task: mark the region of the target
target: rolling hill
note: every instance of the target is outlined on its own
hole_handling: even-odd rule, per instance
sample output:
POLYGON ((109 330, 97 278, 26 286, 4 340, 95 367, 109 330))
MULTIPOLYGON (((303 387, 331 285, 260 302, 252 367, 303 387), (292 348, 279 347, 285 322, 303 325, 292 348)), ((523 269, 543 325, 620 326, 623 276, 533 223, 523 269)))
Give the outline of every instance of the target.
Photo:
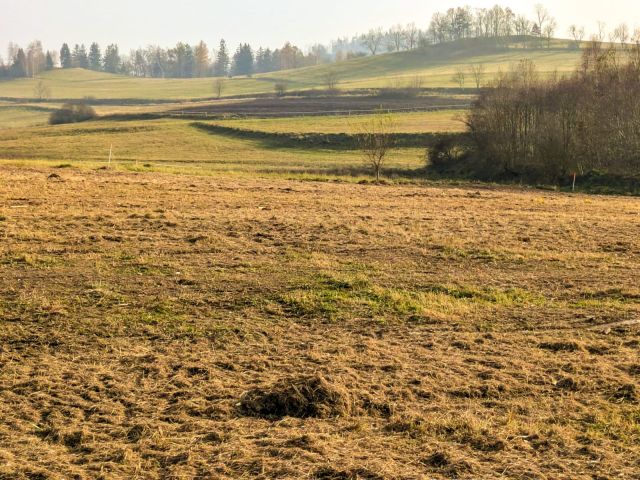
MULTIPOLYGON (((455 87, 459 85, 451 78, 457 69, 467 70, 472 63, 482 63, 485 68, 485 81, 497 73, 524 58, 533 60, 542 72, 567 72, 573 70, 579 62, 580 52, 568 49, 565 42, 555 41, 549 49, 524 49, 515 43, 508 47, 497 46, 492 42, 477 40, 468 40, 454 43, 434 46, 422 50, 385 54, 354 59, 336 64, 316 66, 258 75, 250 78, 238 77, 228 80, 223 95, 228 96, 271 93, 278 82, 286 82, 290 89, 320 89, 324 87, 324 78, 328 72, 333 72, 339 80, 339 89, 398 87, 406 86, 417 77, 421 78, 423 87, 455 87)), ((43 80, 52 92, 52 99, 76 99, 90 97, 98 99, 157 100, 188 100, 210 98, 214 95, 212 78, 178 79, 162 79, 138 78, 77 69, 48 71, 36 79, 23 79, 0 82, 0 97, 14 99, 29 99, 34 97, 34 89, 39 80, 43 80)), ((473 82, 469 73, 464 86, 473 87, 473 82)))

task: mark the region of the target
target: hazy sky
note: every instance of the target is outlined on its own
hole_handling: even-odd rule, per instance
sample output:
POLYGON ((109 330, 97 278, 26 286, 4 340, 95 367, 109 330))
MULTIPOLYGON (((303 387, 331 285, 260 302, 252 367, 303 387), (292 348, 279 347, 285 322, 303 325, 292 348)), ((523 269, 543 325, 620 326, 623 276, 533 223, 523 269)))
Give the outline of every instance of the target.
MULTIPOLYGON (((376 26, 388 27, 396 23, 414 22, 425 29, 433 12, 464 4, 474 7, 490 7, 497 1, 387 0, 223 0, 0 0, 0 54, 4 55, 8 42, 12 41, 25 46, 32 39, 41 39, 48 49, 58 49, 63 41, 73 44, 97 42, 104 46, 109 43, 118 43, 124 51, 149 44, 172 45, 179 41, 194 43, 202 39, 215 47, 222 36, 234 47, 241 41, 250 43, 254 46, 279 46, 288 40, 302 47, 318 42, 325 43, 336 37, 355 34, 376 26)), ((543 2, 559 22, 558 36, 566 36, 567 27, 573 23, 584 25, 588 31, 595 31, 597 19, 603 19, 610 27, 625 21, 632 27, 640 27, 640 0, 548 0, 543 2)), ((518 13, 532 14, 534 1, 512 0, 498 3, 510 7, 518 13)))

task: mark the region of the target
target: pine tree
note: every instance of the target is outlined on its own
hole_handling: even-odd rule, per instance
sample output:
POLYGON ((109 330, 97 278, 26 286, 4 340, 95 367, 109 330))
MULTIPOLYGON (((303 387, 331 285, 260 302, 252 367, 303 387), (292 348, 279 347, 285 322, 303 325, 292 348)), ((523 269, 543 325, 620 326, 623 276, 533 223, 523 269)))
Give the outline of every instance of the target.
POLYGON ((46 56, 46 64, 45 69, 48 71, 53 70, 55 67, 53 57, 50 51, 47 51, 46 56))
POLYGON ((227 76, 229 72, 229 68, 230 60, 225 40, 223 39, 221 40, 214 67, 214 76, 222 77, 223 76, 227 76))
POLYGON ((249 44, 241 44, 238 48, 234 56, 233 67, 233 71, 234 75, 243 75, 250 76, 253 74, 254 62, 254 57, 253 52, 249 44))
POLYGON ((84 45, 80 45, 76 44, 73 51, 72 56, 72 66, 75 68, 88 68, 89 64, 88 56, 86 51, 86 47, 84 45))
POLYGON ((92 70, 98 71, 102 69, 102 57, 99 45, 94 42, 90 48, 88 59, 89 68, 92 70))
POLYGON ((60 60, 62 68, 66 69, 72 67, 72 57, 71 52, 67 43, 64 43, 60 51, 60 60))
POLYGON ((190 45, 185 43, 179 42, 174 49, 175 61, 175 76, 182 78, 188 78, 193 76, 195 63, 194 58, 193 51, 190 45))
POLYGON ((86 48, 84 44, 82 44, 79 49, 77 58, 78 66, 85 69, 89 68, 89 61, 86 48))
POLYGON ((106 49, 104 57, 104 71, 111 73, 119 73, 121 66, 121 59, 119 55, 119 49, 117 45, 113 44, 114 45, 109 45, 106 49))
POLYGON ((11 69, 11 76, 16 78, 19 77, 27 77, 27 58, 23 49, 21 47, 17 52, 12 64, 11 69))

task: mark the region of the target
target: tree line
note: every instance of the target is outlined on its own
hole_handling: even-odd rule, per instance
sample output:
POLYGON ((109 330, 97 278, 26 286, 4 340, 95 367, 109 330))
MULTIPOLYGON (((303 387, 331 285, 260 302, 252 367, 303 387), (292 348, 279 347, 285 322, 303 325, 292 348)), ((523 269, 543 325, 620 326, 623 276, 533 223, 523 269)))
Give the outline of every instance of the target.
POLYGON ((559 181, 572 176, 596 171, 616 175, 640 175, 640 40, 622 50, 593 39, 584 50, 580 69, 570 76, 545 78, 540 75, 531 61, 524 60, 498 78, 492 89, 484 90, 467 120, 477 151, 488 172, 547 181, 559 181))
POLYGON ((65 42, 59 52, 44 51, 40 41, 32 42, 26 50, 12 44, 9 48, 9 56, 10 62, 6 64, 0 60, 0 76, 15 78, 24 77, 34 77, 43 71, 59 67, 64 69, 79 68, 141 77, 164 78, 216 77, 235 76, 249 76, 255 73, 264 73, 319 64, 330 60, 329 52, 321 45, 314 46, 307 52, 288 42, 283 47, 274 49, 262 48, 255 50, 247 43, 240 44, 234 52, 230 52, 224 38, 214 51, 203 41, 194 46, 181 42, 174 47, 167 49, 155 46, 133 50, 127 55, 122 54, 117 44, 108 45, 104 50, 95 42, 87 48, 83 43, 71 47, 65 42))
MULTIPOLYGON (((389 29, 375 28, 364 33, 335 40, 328 46, 316 44, 305 51, 288 42, 280 48, 252 48, 248 43, 242 43, 232 52, 223 39, 215 50, 203 42, 193 45, 181 42, 171 48, 152 46, 136 49, 124 54, 115 43, 108 46, 103 50, 96 42, 89 45, 77 44, 72 47, 66 42, 59 51, 44 51, 40 42, 32 42, 26 50, 10 44, 6 63, 0 59, 0 77, 32 77, 45 70, 57 67, 68 68, 76 67, 141 77, 168 78, 243 76, 341 61, 356 57, 389 52, 417 50, 431 45, 468 39, 495 39, 506 44, 512 43, 515 37, 523 46, 532 48, 551 47, 551 41, 557 33, 557 22, 544 6, 537 4, 534 8, 531 16, 516 13, 509 8, 498 5, 491 8, 458 7, 434 13, 426 29, 413 24, 393 26, 389 29)), ((608 33, 605 23, 599 22, 596 37, 599 41, 619 42, 623 45, 640 40, 640 28, 633 31, 623 23, 608 33)), ((581 48, 586 33, 584 27, 572 24, 567 33, 569 38, 566 47, 576 49, 581 48)))

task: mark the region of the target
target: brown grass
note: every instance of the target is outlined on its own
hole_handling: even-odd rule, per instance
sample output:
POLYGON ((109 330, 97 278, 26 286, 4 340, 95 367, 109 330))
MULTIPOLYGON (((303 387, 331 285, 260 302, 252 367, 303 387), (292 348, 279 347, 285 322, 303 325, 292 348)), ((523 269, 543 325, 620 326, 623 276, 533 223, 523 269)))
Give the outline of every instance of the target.
POLYGON ((638 200, 618 197, 593 197, 511 189, 363 185, 197 177, 56 169, 59 179, 47 179, 54 170, 4 167, 0 169, 0 479, 52 478, 381 479, 464 478, 638 478, 640 430, 638 400, 640 329, 635 323, 599 329, 593 327, 637 319, 640 314, 638 200))

